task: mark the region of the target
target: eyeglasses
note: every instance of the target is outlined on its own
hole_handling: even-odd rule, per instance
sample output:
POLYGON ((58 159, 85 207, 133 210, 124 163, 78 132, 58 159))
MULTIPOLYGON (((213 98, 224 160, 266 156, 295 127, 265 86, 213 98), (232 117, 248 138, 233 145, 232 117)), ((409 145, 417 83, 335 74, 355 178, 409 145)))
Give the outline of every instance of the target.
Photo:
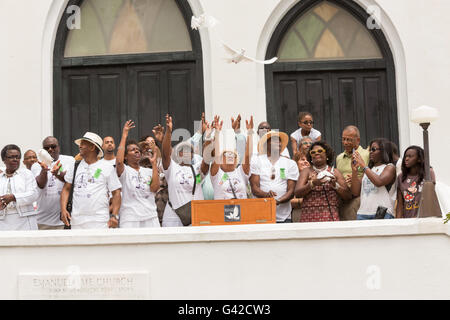
POLYGON ((21 158, 21 156, 19 155, 15 155, 11 156, 6 156, 7 159, 12 160, 20 160, 21 158))
POLYGON ((37 158, 37 156, 28 156, 30 157, 25 157, 24 160, 38 159, 37 158))
POLYGON ((300 144, 305 145, 312 145, 312 142, 303 142, 300 144))
POLYGON ((352 138, 342 137, 341 140, 343 142, 353 142, 354 140, 354 138, 352 138))
POLYGON ((50 149, 56 149, 58 146, 54 144, 52 145, 45 146, 42 148, 48 151, 50 149))
POLYGON ((310 152, 310 155, 313 156, 316 154, 321 154, 325 152, 325 150, 323 149, 319 149, 315 150, 311 150, 310 152))
POLYGON ((305 121, 301 122, 302 124, 307 125, 313 125, 314 123, 314 121, 310 120, 312 121, 305 121))
POLYGON ((369 151, 374 152, 378 150, 381 150, 381 148, 377 148, 373 147, 369 149, 371 150, 369 151))

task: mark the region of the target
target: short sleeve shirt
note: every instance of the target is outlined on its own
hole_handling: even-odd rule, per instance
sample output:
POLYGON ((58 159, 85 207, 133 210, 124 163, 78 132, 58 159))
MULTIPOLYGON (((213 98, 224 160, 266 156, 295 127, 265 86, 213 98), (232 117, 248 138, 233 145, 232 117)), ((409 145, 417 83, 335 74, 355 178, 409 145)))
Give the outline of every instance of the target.
POLYGON ((224 172, 220 167, 216 175, 211 177, 211 182, 213 186, 214 192, 214 200, 221 199, 223 200, 235 198, 234 193, 237 199, 247 199, 247 188, 249 180, 249 176, 245 174, 245 173, 241 165, 231 172, 224 172))
POLYGON ((138 221, 142 221, 157 217, 157 209, 155 201, 155 194, 150 189, 153 173, 152 169, 140 167, 140 169, 136 170, 125 164, 124 170, 119 178, 122 185, 122 200, 119 215, 121 222, 138 221))
POLYGON ((181 166, 171 159, 169 167, 164 172, 168 186, 169 200, 173 208, 176 209, 184 205, 192 200, 203 200, 202 184, 204 176, 200 169, 201 161, 196 161, 193 166, 195 176, 194 176, 190 166, 181 166), (194 186, 194 179, 196 179, 196 188, 193 196, 192 193, 194 186))
MULTIPOLYGON (((263 192, 274 191, 277 195, 274 199, 279 199, 286 194, 288 185, 288 180, 292 180, 297 181, 299 176, 299 172, 297 164, 292 160, 284 157, 280 157, 275 164, 272 165, 266 154, 252 158, 250 175, 258 175, 260 178, 260 187, 263 192), (272 179, 273 175, 275 179, 272 179)), ((291 206, 290 201, 280 204, 276 208, 277 221, 284 221, 290 217, 292 207, 291 206)))
MULTIPOLYGON (((107 222, 109 219, 109 198, 108 193, 121 188, 122 186, 117 175, 115 168, 111 165, 101 160, 89 165, 83 159, 79 165, 76 173, 73 197, 73 207, 71 217, 72 217, 71 224, 76 225, 88 222, 107 222)), ((65 182, 73 184, 73 174, 74 166, 71 166, 65 176, 65 182)))
POLYGON ((316 130, 317 129, 312 128, 308 136, 303 136, 301 132, 302 129, 300 128, 291 134, 291 137, 295 139, 297 142, 298 145, 304 137, 308 137, 311 138, 313 142, 321 136, 321 135, 320 131, 316 130))
MULTIPOLYGON (((41 224, 51 226, 59 226, 64 225, 60 219, 60 197, 64 184, 65 183, 56 178, 49 170, 47 173, 47 185, 41 190, 38 186, 39 196, 37 203, 37 218, 38 224, 41 224)), ((62 166, 60 170, 67 173, 68 168, 73 167, 75 159, 71 156, 60 155, 57 161, 51 163, 50 170, 59 160, 62 166)), ((35 177, 39 176, 41 172, 41 167, 38 163, 34 163, 31 170, 35 177)))

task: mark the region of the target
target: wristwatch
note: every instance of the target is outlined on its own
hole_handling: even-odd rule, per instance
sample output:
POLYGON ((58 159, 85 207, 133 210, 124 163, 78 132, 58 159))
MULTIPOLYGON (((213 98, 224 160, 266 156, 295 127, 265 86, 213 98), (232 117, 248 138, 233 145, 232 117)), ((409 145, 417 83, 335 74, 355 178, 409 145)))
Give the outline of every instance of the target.
POLYGON ((119 215, 115 214, 110 214, 110 218, 114 217, 118 222, 119 220, 119 215))

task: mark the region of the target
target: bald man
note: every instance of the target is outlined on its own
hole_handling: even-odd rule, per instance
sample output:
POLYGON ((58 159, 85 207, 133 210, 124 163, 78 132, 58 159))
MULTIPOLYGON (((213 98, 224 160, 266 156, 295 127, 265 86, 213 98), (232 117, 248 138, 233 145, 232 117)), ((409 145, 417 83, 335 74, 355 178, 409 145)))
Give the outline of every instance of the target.
MULTIPOLYGON (((342 142, 345 151, 338 155, 336 159, 337 168, 343 175, 349 187, 350 187, 351 183, 352 168, 351 167, 352 155, 353 151, 358 151, 367 166, 370 154, 367 149, 363 149, 360 145, 360 130, 355 126, 352 125, 345 127, 342 133, 342 142)), ((356 220, 356 215, 360 205, 360 197, 353 197, 351 200, 343 201, 339 210, 340 220, 356 220)), ((358 175, 360 178, 363 174, 362 168, 358 168, 358 175)))
POLYGON ((74 165, 75 159, 71 156, 60 155, 60 148, 58 140, 54 137, 50 136, 44 139, 41 146, 49 153, 53 160, 53 161, 49 167, 43 163, 40 162, 33 164, 31 170, 35 177, 38 186, 41 191, 37 202, 37 212, 38 226, 39 230, 53 230, 64 229, 64 225, 60 218, 61 209, 60 208, 60 194, 65 182, 64 181, 65 175, 68 168, 74 165))
POLYGON ((115 151, 116 147, 115 143, 114 138, 110 136, 106 136, 105 138, 104 136, 102 148, 104 152, 104 156, 103 161, 114 166, 115 168, 116 162, 115 151))
POLYGON ((29 171, 30 170, 31 170, 32 165, 37 162, 37 157, 36 153, 32 150, 27 150, 24 154, 24 158, 23 163, 29 171))

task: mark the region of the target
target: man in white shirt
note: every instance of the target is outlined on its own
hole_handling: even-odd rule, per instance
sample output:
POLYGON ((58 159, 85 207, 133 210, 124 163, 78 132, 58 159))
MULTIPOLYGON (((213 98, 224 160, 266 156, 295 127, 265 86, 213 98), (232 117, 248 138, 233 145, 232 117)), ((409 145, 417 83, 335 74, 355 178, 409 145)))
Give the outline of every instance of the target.
POLYGON ((116 147, 115 142, 113 137, 109 136, 105 137, 104 136, 102 147, 102 149, 104 153, 103 161, 115 167, 116 163, 116 159, 115 152, 116 147))
POLYGON ((44 139, 42 143, 43 149, 47 151, 53 159, 52 164, 48 168, 46 164, 41 162, 33 164, 31 170, 36 178, 37 185, 39 188, 39 197, 37 203, 37 212, 38 226, 39 230, 53 230, 64 229, 64 225, 61 219, 60 196, 65 182, 64 178, 68 168, 73 167, 75 160, 72 156, 60 155, 60 148, 58 140, 54 137, 51 136, 44 139))
MULTIPOLYGON (((266 121, 264 121, 259 124, 257 128, 257 135, 254 135, 253 138, 254 143, 253 146, 253 156, 257 156, 260 153, 258 149, 258 145, 261 138, 268 132, 272 130, 270 124, 266 121)), ((290 154, 288 148, 286 147, 281 152, 281 156, 291 159, 290 154)), ((243 145, 245 146, 245 135, 242 143, 241 141, 240 144, 242 146, 243 145)), ((245 147, 242 147, 242 150, 245 150, 245 147)))
POLYGON ((259 198, 275 198, 276 202, 276 216, 277 222, 291 222, 291 214, 292 208, 290 202, 294 194, 295 185, 299 175, 298 167, 294 161, 280 155, 286 147, 289 139, 286 133, 281 132, 269 131, 260 140, 258 146, 261 155, 252 158, 250 172, 250 182, 253 195, 259 198))
POLYGON ((20 167, 21 152, 18 146, 10 144, 4 147, 1 152, 1 157, 6 167, 4 172, 0 173, 0 231, 17 230, 37 230, 36 212, 33 207, 33 204, 36 200, 38 196, 36 182, 31 172, 27 169, 20 167))
POLYGON ((102 144, 102 140, 98 135, 88 132, 82 138, 75 141, 80 150, 80 154, 83 158, 77 168, 75 178, 74 173, 75 166, 69 168, 65 176, 65 184, 62 191, 61 198, 61 205, 62 219, 66 227, 70 225, 72 229, 99 229, 114 228, 118 227, 119 216, 118 215, 121 203, 121 185, 114 167, 103 161, 97 160, 103 156, 102 144), (67 205, 72 184, 74 184, 73 195, 72 212, 67 211, 67 205), (110 215, 108 191, 112 193, 112 212, 110 215))

